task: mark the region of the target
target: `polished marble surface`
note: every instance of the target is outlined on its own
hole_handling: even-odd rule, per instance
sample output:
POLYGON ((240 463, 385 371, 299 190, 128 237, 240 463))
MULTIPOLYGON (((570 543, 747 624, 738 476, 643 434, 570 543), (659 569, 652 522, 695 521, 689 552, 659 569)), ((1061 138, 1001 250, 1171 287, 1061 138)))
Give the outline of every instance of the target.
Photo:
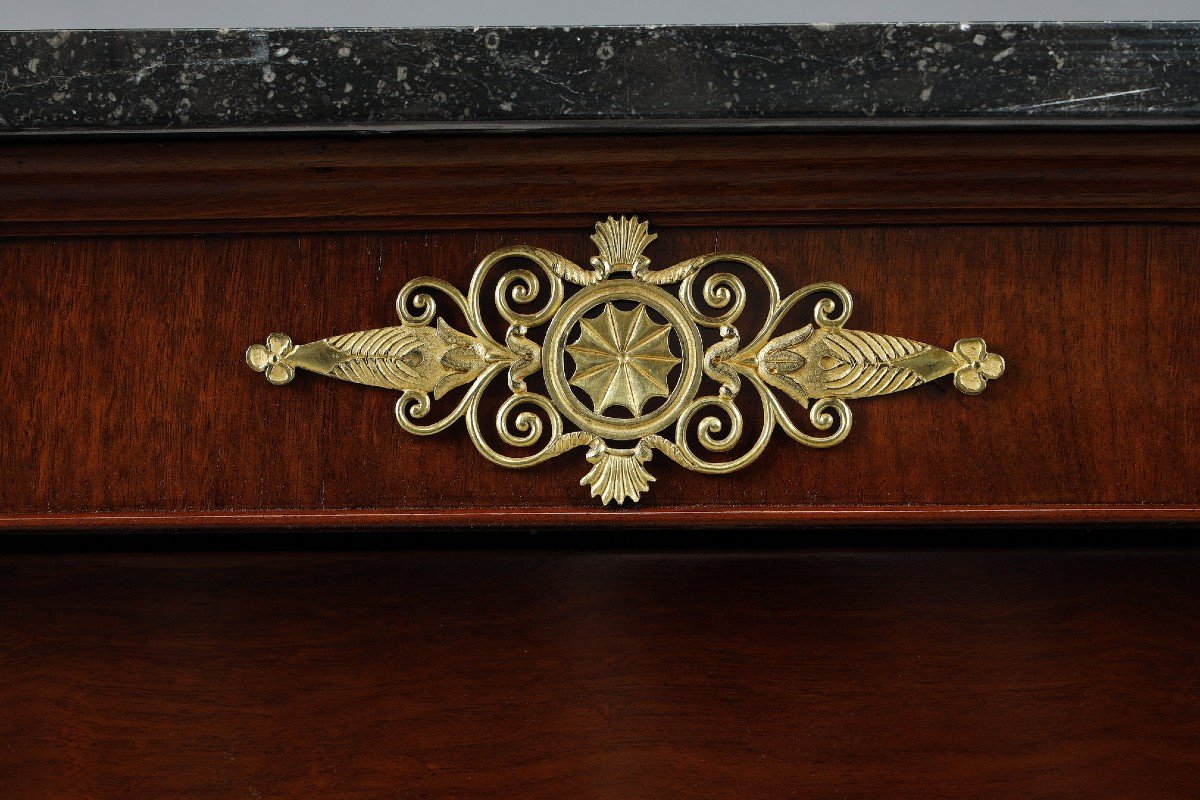
POLYGON ((715 124, 752 121, 782 126, 830 121, 913 120, 1177 120, 1200 119, 1200 23, 959 23, 906 25, 696 26, 565 28, 34 31, 0 33, 0 131, 248 128, 265 130, 331 126, 370 129, 435 127, 460 124, 525 126, 636 123, 715 124))

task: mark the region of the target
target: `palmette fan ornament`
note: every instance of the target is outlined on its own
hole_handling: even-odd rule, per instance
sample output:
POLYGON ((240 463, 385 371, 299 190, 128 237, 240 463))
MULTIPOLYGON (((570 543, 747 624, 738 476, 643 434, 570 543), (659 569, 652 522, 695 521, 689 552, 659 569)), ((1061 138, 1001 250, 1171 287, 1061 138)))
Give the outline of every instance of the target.
POLYGON ((489 253, 479 264, 466 295, 441 279, 423 277, 407 283, 397 299, 401 325, 331 337, 297 347, 282 333, 248 349, 247 362, 275 385, 286 384, 302 368, 347 381, 401 391, 395 414, 403 430, 421 435, 443 432, 461 418, 476 449, 492 463, 511 468, 529 468, 580 447, 591 467, 579 482, 604 504, 639 500, 655 479, 645 467, 656 450, 687 469, 714 475, 736 471, 760 458, 777 428, 801 444, 824 449, 845 440, 853 420, 847 401, 906 390, 950 374, 963 393, 977 394, 1004 372, 1004 361, 977 338, 962 339, 949 351, 901 337, 844 329, 853 308, 849 292, 837 283, 813 283, 784 297, 770 271, 752 255, 728 252, 698 256, 656 271, 642 251, 658 237, 636 218, 608 219, 597 224, 591 239, 598 251, 587 270, 553 251, 521 244, 489 253), (768 308, 766 317, 747 345, 737 326, 749 295, 741 277, 718 271, 696 286, 703 272, 719 262, 740 265, 761 281, 768 308), (507 326, 501 341, 486 328, 482 311, 487 278, 500 261, 526 258, 541 270, 511 269, 500 275, 491 299, 507 326), (480 400, 500 375, 506 375, 508 395, 495 414, 493 433, 485 433, 480 400), (739 404, 746 395, 759 410, 762 425, 736 456, 721 458, 742 443, 746 432, 739 404), (813 324, 775 335, 790 311, 808 297, 814 301, 813 324), (459 333, 437 314, 436 294, 447 298, 465 319, 470 331, 459 333), (808 432, 793 418, 789 399, 807 411, 808 432), (525 379, 540 371, 546 392, 532 391, 525 379), (452 407, 434 422, 426 422, 436 401, 452 407), (699 393, 705 376, 718 385, 715 394, 699 393), (444 395, 461 386, 463 394, 455 401, 444 395))
POLYGON ((649 483, 656 480, 642 465, 652 457, 652 450, 640 443, 633 449, 615 450, 603 445, 590 449, 585 458, 595 466, 580 480, 580 485, 589 486, 593 497, 598 497, 606 504, 615 500, 618 505, 629 499, 635 502, 640 499, 640 495, 649 490, 649 483))
POLYGON ((649 222, 639 222, 636 216, 628 220, 624 217, 615 222, 610 216, 605 223, 597 223, 595 232, 590 238, 599 251, 599 255, 591 258, 589 262, 595 267, 602 267, 606 275, 614 271, 624 271, 636 272, 648 266, 651 260, 642 254, 644 249, 657 238, 657 234, 649 234, 649 222))

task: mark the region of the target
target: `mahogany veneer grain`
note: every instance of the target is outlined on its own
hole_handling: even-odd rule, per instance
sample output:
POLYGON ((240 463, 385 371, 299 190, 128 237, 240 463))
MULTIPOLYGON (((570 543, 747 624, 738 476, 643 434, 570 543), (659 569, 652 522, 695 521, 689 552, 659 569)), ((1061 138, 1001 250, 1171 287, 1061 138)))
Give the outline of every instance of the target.
POLYGON ((575 484, 587 467, 573 453, 526 473, 498 469, 476 455, 461 427, 427 440, 403 434, 391 417, 395 394, 302 375, 283 391, 269 386, 240 362, 245 347, 280 329, 301 341, 393 322, 392 299, 407 279, 430 273, 464 286, 481 255, 500 245, 530 242, 585 260, 591 222, 613 212, 647 215, 661 235, 649 252, 659 265, 719 248, 754 253, 775 271, 786 290, 820 279, 840 281, 855 295, 854 326, 949 346, 961 336, 980 335, 1008 359, 1009 371, 980 397, 966 398, 940 384, 855 404, 855 426, 848 441, 829 451, 808 450, 779 436, 755 467, 723 478, 694 475, 658 457, 637 524, 913 521, 1200 520, 1200 395, 1191 389, 1200 346, 1190 327, 1200 313, 1200 132, 1031 132, 428 136, 3 142, 0 146, 0 264, 9 283, 0 301, 15 353, 0 375, 0 528, 246 525, 603 524, 614 518, 575 484))
POLYGON ((934 221, 1200 221, 1200 130, 1130 132, 1001 131, 762 134, 454 135, 235 139, 231 138, 0 142, 0 234, 25 235, 192 231, 426 230, 589 226, 602 213, 639 213, 661 224, 710 226, 934 221))
POLYGON ((521 798, 845 797, 850 798, 1191 798, 1200 786, 1200 555, 1193 551, 809 552, 694 553, 470 552, 8 555, 0 558, 0 793, 5 799, 154 797, 521 798))
MULTIPOLYGON (((395 394, 307 375, 280 390, 242 363, 243 348, 279 329, 301 341, 391 323, 393 296, 408 279, 431 272, 463 286, 481 255, 503 244, 533 242, 582 258, 589 252, 586 229, 426 234, 260 235, 0 241, 0 266, 10 278, 0 309, 24 350, 0 379, 7 410, 0 423, 6 446, 0 456, 0 523, 18 527, 134 521, 143 511, 153 524, 210 524, 212 515, 231 515, 235 524, 324 524, 344 510, 343 524, 421 524, 444 509, 447 522, 555 523, 582 512, 591 520, 613 518, 576 483, 587 468, 578 452, 525 472, 500 469, 476 454, 461 425, 431 438, 408 436, 392 419, 395 394)), ((980 397, 965 397, 940 383, 855 404, 854 429, 846 442, 826 452, 804 448, 781 436, 751 468, 726 477, 698 476, 657 457, 650 466, 659 479, 637 507, 655 512, 654 523, 691 524, 689 509, 703 510, 709 523, 748 521, 744 510, 762 509, 762 522, 833 518, 860 522, 911 509, 968 522, 1065 517, 1196 519, 1200 500, 1200 394, 1189 389, 1200 348, 1188 325, 1200 312, 1200 229, 1182 225, 1008 225, 733 229, 662 228, 651 253, 662 263, 715 249, 744 250, 765 259, 788 288, 825 278, 844 283, 857 298, 852 325, 948 345, 963 335, 983 335, 1009 362, 1009 371, 980 397)))

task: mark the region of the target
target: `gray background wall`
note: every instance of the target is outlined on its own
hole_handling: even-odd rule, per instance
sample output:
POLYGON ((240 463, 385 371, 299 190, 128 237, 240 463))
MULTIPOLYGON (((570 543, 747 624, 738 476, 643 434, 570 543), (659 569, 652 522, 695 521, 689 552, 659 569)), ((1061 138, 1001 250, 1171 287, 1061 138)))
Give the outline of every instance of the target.
POLYGON ((667 23, 671 24, 871 21, 1176 20, 1200 18, 1200 0, 821 0, 551 0, 239 0, 0 0, 0 29, 140 27, 265 27, 501 25, 570 25, 667 23))

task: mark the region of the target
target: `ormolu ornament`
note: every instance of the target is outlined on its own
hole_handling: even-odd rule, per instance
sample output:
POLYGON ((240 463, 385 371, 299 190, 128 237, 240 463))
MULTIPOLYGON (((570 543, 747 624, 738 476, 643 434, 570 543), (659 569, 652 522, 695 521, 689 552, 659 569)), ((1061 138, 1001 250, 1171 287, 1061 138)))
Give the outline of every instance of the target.
POLYGON ((502 467, 528 467, 582 446, 592 467, 580 481, 605 503, 639 499, 654 479, 644 466, 656 449, 688 469, 715 474, 731 473, 759 458, 777 425, 801 444, 827 448, 844 440, 853 420, 846 400, 901 391, 950 374, 959 390, 975 395, 1003 373, 1004 361, 977 338, 962 339, 949 351, 905 338, 843 328, 853 308, 849 292, 837 283, 815 283, 783 297, 773 276, 759 260, 741 253, 716 253, 696 257, 662 270, 652 270, 643 250, 657 237, 635 218, 607 219, 591 238, 599 250, 587 270, 551 251, 529 246, 506 247, 488 254, 477 268, 467 294, 437 278, 419 278, 404 286, 396 302, 402 325, 341 335, 296 347, 286 335, 274 334, 246 351, 247 363, 274 384, 289 383, 298 367, 348 381, 398 390, 397 420, 411 434, 436 434, 463 417, 478 452, 502 467), (707 315, 696 304, 693 287, 701 271, 722 261, 748 266, 765 284, 769 311, 761 328, 745 346, 736 326, 748 296, 742 280, 729 273, 713 273, 700 287, 704 304, 718 313, 707 315), (509 324, 503 345, 487 332, 481 314, 484 280, 497 262, 517 256, 536 263, 549 283, 543 307, 524 314, 511 307, 530 305, 542 291, 539 276, 524 268, 502 274, 493 296, 497 312, 509 324), (754 442, 737 457, 717 462, 696 454, 687 436, 690 430, 704 451, 722 454, 742 441, 744 422, 736 403, 744 381, 753 388, 761 405, 762 428, 754 442), (517 457, 499 452, 483 437, 479 409, 484 390, 503 372, 510 392, 495 416, 497 435, 508 447, 538 449, 517 457), (786 314, 804 298, 818 294, 812 325, 775 335, 786 314), (470 330, 460 333, 439 317, 430 289, 445 295, 460 309, 470 330), (436 399, 465 384, 467 389, 449 413, 434 423, 422 424, 436 399), (807 408, 810 423, 824 435, 805 433, 790 417, 778 392, 807 408), (541 370, 546 393, 530 390, 525 379, 541 370), (705 375, 718 384, 716 394, 698 395, 705 375), (715 329, 720 337, 706 348, 700 328, 715 329), (527 337, 531 330, 546 326, 541 345, 527 337), (725 418, 707 414, 691 425, 700 413, 713 408, 725 418), (567 284, 580 288, 567 298, 567 284))

